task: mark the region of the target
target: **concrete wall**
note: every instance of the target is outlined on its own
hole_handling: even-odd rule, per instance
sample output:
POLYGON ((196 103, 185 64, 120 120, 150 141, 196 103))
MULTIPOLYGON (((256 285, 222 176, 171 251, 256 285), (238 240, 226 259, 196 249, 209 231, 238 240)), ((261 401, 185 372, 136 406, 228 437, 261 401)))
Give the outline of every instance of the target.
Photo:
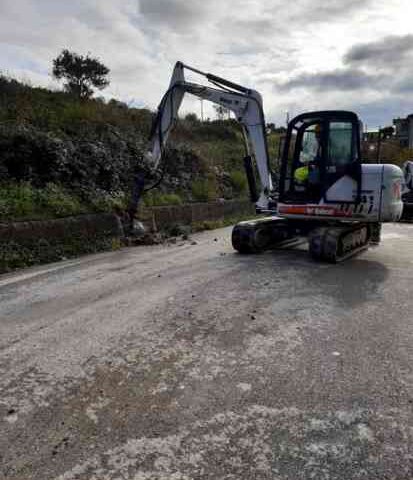
POLYGON ((148 226, 153 230, 160 230, 164 227, 168 227, 179 224, 189 225, 209 220, 217 220, 234 217, 248 215, 254 216, 255 211, 255 207, 249 200, 233 200, 229 201, 206 203, 197 203, 182 205, 145 208, 140 210, 138 215, 144 222, 148 226))
MULTIPOLYGON (((54 261, 79 255, 85 253, 91 253, 120 247, 124 234, 120 219, 114 214, 96 214, 43 221, 34 221, 7 223, 0 224, 0 274, 16 268, 54 261)), ((176 225, 189 225, 208 220, 217 220, 254 214, 254 206, 248 201, 227 201, 222 202, 190 204, 177 206, 156 207, 141 209, 139 216, 152 231, 158 231, 176 225)))
POLYGON ((0 224, 0 273, 16 268, 68 258, 84 253, 91 253, 114 248, 120 246, 120 238, 124 236, 122 226, 118 217, 113 214, 95 214, 44 221, 31 221, 0 224))

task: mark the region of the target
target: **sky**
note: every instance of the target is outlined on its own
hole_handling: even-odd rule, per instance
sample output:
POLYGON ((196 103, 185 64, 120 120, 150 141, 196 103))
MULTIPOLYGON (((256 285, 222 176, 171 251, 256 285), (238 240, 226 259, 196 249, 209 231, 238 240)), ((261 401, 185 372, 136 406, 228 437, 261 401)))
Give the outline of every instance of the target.
MULTIPOLYGON (((413 113, 413 1, 405 0, 297 0, 293 2, 274 0, 0 0, 0 72, 32 84, 52 88, 62 88, 51 76, 52 60, 64 49, 97 57, 110 68, 110 86, 98 95, 121 100, 130 104, 155 109, 168 85, 173 66, 178 60, 204 71, 210 72, 259 91, 263 95, 266 120, 284 125, 287 111, 292 116, 309 110, 342 109, 355 110, 370 129, 390 124, 393 118, 413 113)), ((183 113, 193 111, 200 116, 200 101, 188 98, 183 105, 183 113)), ((188 76, 191 81, 203 81, 201 77, 188 76)), ((206 115, 213 116, 212 108, 206 108, 206 115)))

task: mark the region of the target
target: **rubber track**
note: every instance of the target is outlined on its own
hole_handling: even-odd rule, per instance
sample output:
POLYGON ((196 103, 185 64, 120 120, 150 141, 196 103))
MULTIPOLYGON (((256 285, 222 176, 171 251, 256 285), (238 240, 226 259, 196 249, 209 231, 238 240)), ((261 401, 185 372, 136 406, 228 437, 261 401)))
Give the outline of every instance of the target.
POLYGON ((324 227, 319 229, 311 234, 309 247, 311 254, 315 259, 332 263, 339 263, 367 249, 370 243, 370 233, 367 225, 356 225, 358 226, 344 227, 324 227), (342 242, 349 234, 354 236, 353 242, 356 241, 355 234, 359 233, 362 229, 366 229, 366 236, 363 244, 355 246, 351 250, 341 253, 343 250, 342 242))

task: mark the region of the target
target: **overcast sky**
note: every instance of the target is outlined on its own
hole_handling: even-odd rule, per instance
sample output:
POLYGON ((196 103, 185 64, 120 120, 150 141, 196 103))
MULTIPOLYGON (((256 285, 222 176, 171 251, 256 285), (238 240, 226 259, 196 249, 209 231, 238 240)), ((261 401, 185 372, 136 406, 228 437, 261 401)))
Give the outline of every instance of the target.
MULTIPOLYGON (((370 127, 391 123, 392 117, 413 113, 413 2, 409 0, 302 0, 291 1, 265 0, 0 0, 0 68, 3 72, 36 85, 57 87, 50 76, 51 60, 64 48, 99 57, 111 70, 111 84, 104 95, 151 108, 156 107, 168 84, 173 65, 178 60, 258 90, 262 93, 267 120, 282 123, 288 110, 292 116, 307 110, 336 108, 355 110, 370 127)), ((185 103, 185 110, 193 109, 199 114, 199 101, 185 103)))

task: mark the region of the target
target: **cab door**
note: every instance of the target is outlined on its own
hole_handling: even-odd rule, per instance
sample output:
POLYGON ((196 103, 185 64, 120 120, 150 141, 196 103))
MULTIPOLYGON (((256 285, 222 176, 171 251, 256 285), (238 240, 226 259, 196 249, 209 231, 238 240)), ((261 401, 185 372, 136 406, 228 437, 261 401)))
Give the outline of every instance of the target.
POLYGON ((323 187, 324 193, 323 197, 324 203, 359 203, 361 196, 361 174, 360 145, 359 126, 358 122, 347 120, 334 120, 328 121, 325 138, 323 140, 325 146, 324 151, 324 161, 322 167, 323 187))

